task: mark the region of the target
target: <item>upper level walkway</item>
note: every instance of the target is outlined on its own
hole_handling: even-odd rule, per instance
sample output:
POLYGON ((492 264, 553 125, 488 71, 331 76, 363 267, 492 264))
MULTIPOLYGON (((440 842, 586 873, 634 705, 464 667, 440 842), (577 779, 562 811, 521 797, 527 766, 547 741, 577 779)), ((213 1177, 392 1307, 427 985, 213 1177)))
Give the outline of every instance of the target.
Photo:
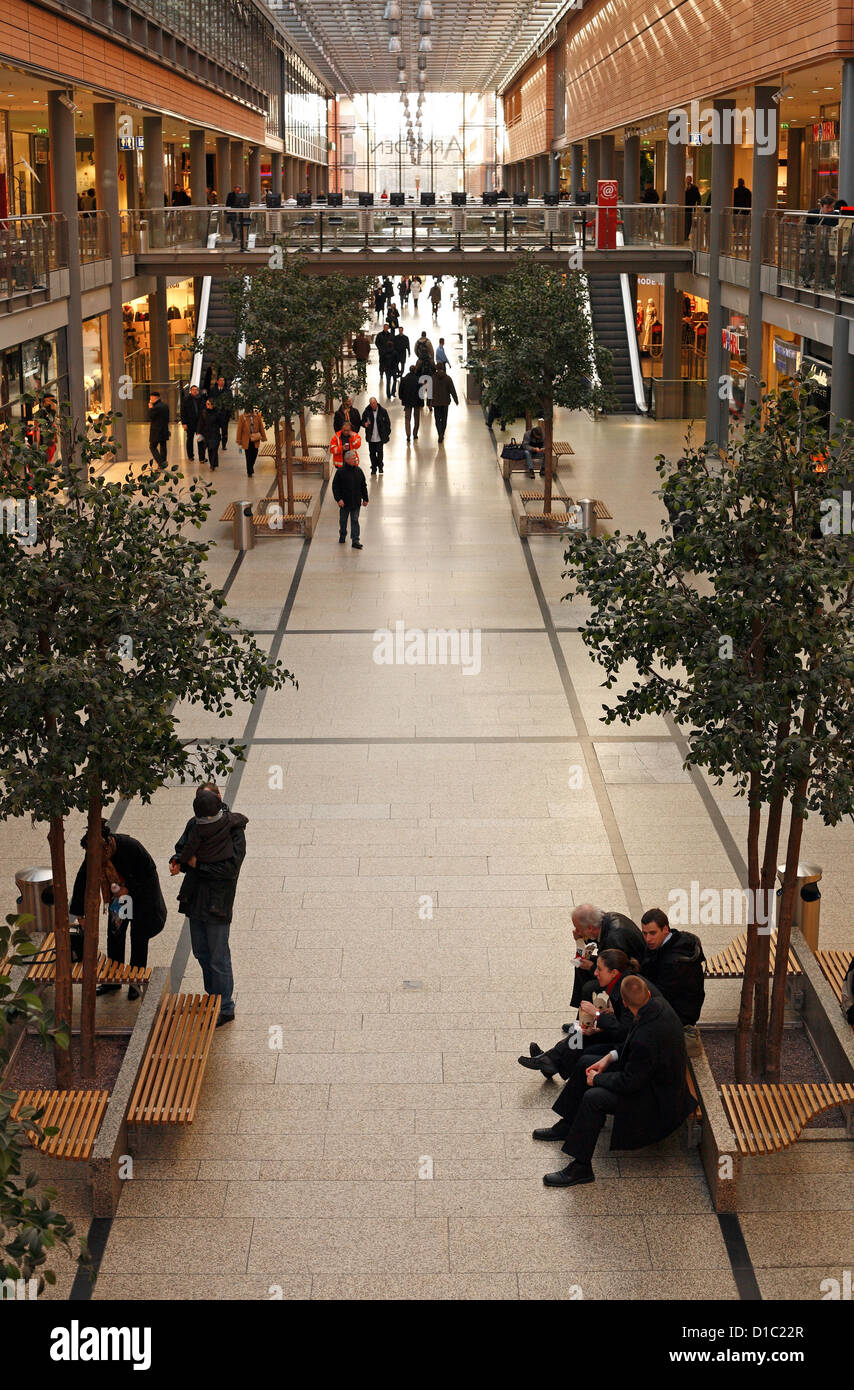
POLYGON ((412 272, 414 257, 422 274, 500 273, 520 250, 530 252, 538 261, 566 268, 570 253, 581 251, 581 268, 590 273, 681 271, 692 269, 692 250, 684 235, 684 211, 659 205, 619 208, 620 245, 611 251, 595 249, 596 208, 564 204, 555 207, 532 202, 525 206, 469 204, 463 207, 330 207, 326 204, 278 209, 172 208, 128 214, 126 241, 132 246, 141 273, 210 275, 230 269, 253 270, 276 264, 279 256, 301 253, 311 273, 343 272, 351 274, 412 272))

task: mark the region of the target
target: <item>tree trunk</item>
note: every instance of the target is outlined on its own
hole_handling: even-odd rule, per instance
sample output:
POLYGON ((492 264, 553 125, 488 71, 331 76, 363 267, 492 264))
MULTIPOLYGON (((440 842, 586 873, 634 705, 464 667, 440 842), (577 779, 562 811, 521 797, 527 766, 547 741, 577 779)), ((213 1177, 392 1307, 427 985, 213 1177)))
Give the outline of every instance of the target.
POLYGON ((781 1051, 785 1009, 785 996, 790 940, 797 882, 797 873, 804 820, 803 815, 797 815, 794 810, 798 797, 798 792, 792 799, 792 810, 787 844, 786 863, 780 909, 777 924, 777 942, 766 1055, 765 1081, 773 1084, 780 1081, 781 1051))
POLYGON ((333 361, 330 359, 325 362, 323 367, 325 388, 325 410, 327 414, 332 413, 334 405, 333 396, 333 361))
POLYGON ((95 1025, 98 945, 101 895, 101 878, 103 855, 103 841, 101 832, 102 814, 102 803, 99 791, 91 791, 88 807, 86 852, 87 868, 84 904, 84 938, 81 1016, 81 1071, 84 1079, 93 1080, 95 1076, 95 1025))
POLYGON ((303 455, 307 456, 308 452, 307 435, 306 418, 305 409, 301 408, 299 412, 300 442, 303 455))
POLYGON ((543 510, 544 514, 552 511, 552 486, 553 464, 552 444, 553 438, 553 408, 550 400, 546 405, 544 417, 544 442, 545 480, 543 510))
MULTIPOLYGON (((760 884, 760 910, 765 913, 766 922, 758 933, 757 986, 754 1005, 752 1047, 752 1061, 755 1074, 761 1077, 765 1075, 768 1019, 771 932, 773 928, 776 874, 782 818, 785 796, 779 784, 770 801, 760 884)), ((778 749, 782 738, 788 736, 788 720, 783 734, 778 735, 778 749)))
POLYGON ((288 514, 293 515, 295 511, 293 477, 292 452, 293 432, 290 427, 290 421, 287 419, 285 430, 285 460, 287 495, 287 508, 288 514))
MULTIPOLYGON (((285 500, 283 478, 282 455, 282 428, 281 421, 277 419, 274 426, 274 442, 276 477, 278 501, 283 514, 285 510, 285 500)), ((288 424, 286 420, 285 425, 285 433, 288 434, 288 424)))
POLYGON ((71 973, 70 930, 68 906, 69 901, 66 870, 64 824, 62 816, 55 816, 50 818, 48 840, 50 849, 54 894, 55 975, 54 994, 54 1011, 56 1022, 64 1027, 68 1034, 68 1047, 62 1047, 54 1042, 54 1063, 57 1088, 68 1089, 72 1086, 72 1064, 70 1047, 72 1028, 72 1009, 73 995, 71 973))
MULTIPOLYGON (((747 1054, 757 979, 758 959, 758 940, 757 925, 748 921, 746 954, 736 1030, 734 1060, 736 1083, 743 1083, 748 1080, 747 1054)), ((747 845, 749 901, 755 901, 754 893, 759 883, 759 840, 761 816, 761 804, 759 800, 759 788, 760 776, 758 772, 751 772, 749 796, 750 801, 747 845)))

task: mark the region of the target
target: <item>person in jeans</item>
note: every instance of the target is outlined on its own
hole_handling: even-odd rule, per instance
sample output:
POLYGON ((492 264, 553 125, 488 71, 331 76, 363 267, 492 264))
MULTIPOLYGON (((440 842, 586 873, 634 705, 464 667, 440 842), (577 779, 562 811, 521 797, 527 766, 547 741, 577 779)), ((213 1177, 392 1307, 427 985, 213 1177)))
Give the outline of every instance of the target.
POLYGON ((170 869, 173 874, 185 873, 178 899, 179 909, 189 917, 192 952, 201 966, 206 993, 222 997, 217 1027, 232 1022, 235 1016, 233 975, 229 939, 235 894, 240 871, 246 853, 245 830, 247 818, 229 811, 215 791, 205 787, 197 792, 193 805, 194 815, 176 845, 170 869), (224 856, 221 841, 229 837, 231 853, 224 856))
POLYGON ((382 474, 384 470, 384 444, 389 440, 391 427, 389 414, 385 408, 379 404, 376 397, 372 396, 361 418, 361 424, 368 444, 372 476, 378 472, 382 474))
POLYGON ((452 380, 448 374, 444 365, 437 365, 433 382, 433 401, 438 443, 442 444, 447 424, 448 409, 451 400, 459 404, 457 393, 452 380))
POLYGON ((544 432, 540 424, 539 424, 531 429, 525 431, 522 441, 522 447, 525 452, 527 476, 534 477, 534 464, 538 463, 541 477, 545 474, 544 432))
POLYGON ((362 506, 367 506, 369 499, 365 475, 359 466, 357 453, 348 448, 344 453, 342 466, 334 475, 332 483, 332 491, 339 508, 339 544, 344 544, 346 540, 348 519, 349 517, 352 548, 363 549, 360 540, 360 510, 362 506))
POLYGON ((416 361, 410 367, 408 372, 401 378, 400 387, 400 400, 404 407, 404 413, 406 440, 408 444, 411 437, 417 440, 423 402, 420 390, 421 368, 416 361))

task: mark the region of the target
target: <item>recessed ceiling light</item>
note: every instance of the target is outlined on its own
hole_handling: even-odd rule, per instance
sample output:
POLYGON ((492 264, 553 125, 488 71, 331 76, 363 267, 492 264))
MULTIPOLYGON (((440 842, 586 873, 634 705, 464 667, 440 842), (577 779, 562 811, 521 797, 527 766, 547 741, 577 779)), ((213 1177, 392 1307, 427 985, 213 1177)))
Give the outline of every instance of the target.
POLYGON ((826 91, 834 91, 836 87, 832 86, 825 86, 824 89, 826 91))

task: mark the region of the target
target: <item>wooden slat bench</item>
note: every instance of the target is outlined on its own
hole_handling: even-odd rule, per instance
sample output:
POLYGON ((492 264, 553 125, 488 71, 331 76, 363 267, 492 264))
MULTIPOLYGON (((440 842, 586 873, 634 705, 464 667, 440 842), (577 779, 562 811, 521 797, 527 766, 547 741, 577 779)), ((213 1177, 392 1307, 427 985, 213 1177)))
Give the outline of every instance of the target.
POLYGON ((842 992, 842 986, 852 960, 852 952, 828 949, 819 949, 816 953, 816 959, 822 971, 837 999, 841 1004, 842 992))
POLYGON ((38 1150, 55 1158, 73 1160, 88 1160, 104 1115, 109 1097, 107 1090, 28 1090, 20 1093, 11 1112, 12 1118, 18 1118, 22 1109, 30 1107, 44 1112, 36 1123, 43 1129, 56 1127, 56 1134, 39 1136, 35 1130, 29 1131, 30 1140, 38 1150))
POLYGON ((574 451, 571 445, 566 441, 552 441, 552 452, 554 456, 560 457, 573 456, 574 451))
MULTIPOLYGON (((746 957, 747 941, 747 932, 738 936, 722 951, 707 959, 704 968, 706 979, 734 979, 743 977, 746 957)), ((797 975, 801 973, 800 965, 790 952, 787 964, 787 975, 797 975)), ((770 973, 774 972, 777 932, 773 931, 770 938, 770 973)))
POLYGON ((720 1090, 723 1104, 737 1141, 739 1152, 745 1156, 767 1154, 789 1148, 798 1138, 810 1120, 824 1111, 842 1104, 854 1104, 854 1083, 801 1083, 797 1084, 749 1085, 723 1085, 720 1090))
POLYGON ((221 1002, 220 996, 175 994, 165 996, 160 1007, 126 1115, 130 1124, 187 1124, 193 1121, 221 1002))
MULTIPOLYGON (((111 960, 100 952, 97 957, 97 984, 107 983, 130 984, 140 985, 148 982, 151 976, 151 969, 147 967, 134 967, 111 960)), ((28 978, 34 981, 51 982, 55 980, 56 973, 55 936, 52 932, 47 935, 38 952, 31 959, 28 978)), ((71 976, 73 984, 81 984, 83 977, 83 962, 73 962, 71 976)))
MULTIPOLYGON (((596 499, 594 503, 594 514, 597 520, 608 520, 613 518, 607 506, 603 501, 596 499)), ((544 494, 539 491, 520 490, 519 496, 521 501, 528 502, 544 501, 544 494)), ((555 501, 564 502, 568 508, 576 505, 571 497, 564 498, 560 497, 555 501)), ((553 513, 545 515, 559 518, 565 514, 562 513, 553 513)))

